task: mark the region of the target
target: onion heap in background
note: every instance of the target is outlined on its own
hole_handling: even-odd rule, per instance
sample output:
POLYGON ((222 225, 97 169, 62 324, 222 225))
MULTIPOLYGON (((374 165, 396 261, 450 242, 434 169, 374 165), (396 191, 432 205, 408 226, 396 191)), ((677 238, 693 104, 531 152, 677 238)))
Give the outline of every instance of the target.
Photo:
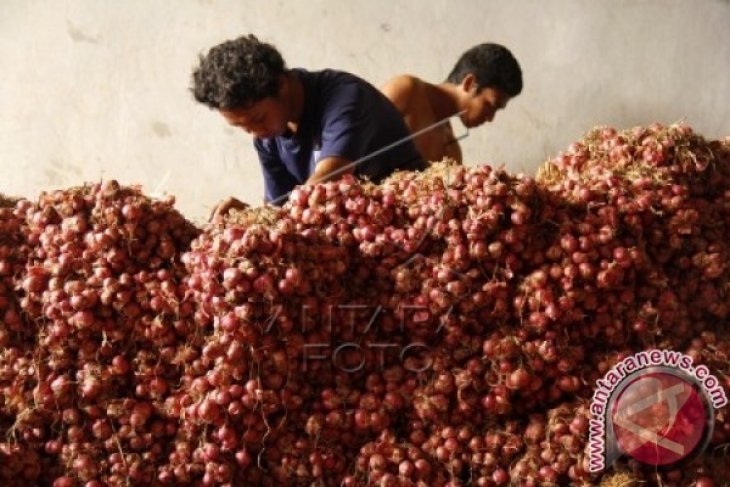
POLYGON ((621 132, 599 127, 542 167, 535 179, 484 166, 471 168, 438 164, 423 173, 399 173, 378 186, 348 178, 295 190, 284 207, 239 211, 198 231, 173 209, 172 201, 152 201, 138 190, 110 182, 42 194, 38 201, 6 202, 0 210, 0 484, 5 485, 101 486, 152 485, 286 485, 379 486, 616 485, 632 480, 664 485, 718 485, 727 478, 728 408, 717 411, 711 447, 693 463, 664 472, 626 460, 617 465, 621 475, 587 473, 588 408, 595 381, 622 359, 643 349, 666 348, 682 351, 709 367, 730 391, 728 317, 730 301, 730 143, 704 140, 685 126, 654 126, 621 132))

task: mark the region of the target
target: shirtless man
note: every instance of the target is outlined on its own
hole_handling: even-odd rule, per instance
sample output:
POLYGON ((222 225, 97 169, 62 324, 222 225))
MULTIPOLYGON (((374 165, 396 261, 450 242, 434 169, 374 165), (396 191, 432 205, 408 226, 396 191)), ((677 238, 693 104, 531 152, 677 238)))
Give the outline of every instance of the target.
MULTIPOLYGON (((438 84, 431 84, 411 75, 399 75, 385 84, 381 90, 389 98, 402 114, 411 134, 415 133, 456 114, 467 128, 473 128, 493 120, 497 111, 504 108, 510 99, 518 95, 522 89, 522 76, 519 64, 510 51, 501 45, 493 44, 480 44, 468 50, 461 56, 445 82, 438 84)), ((439 161, 446 157, 462 162, 461 150, 449 120, 418 136, 413 141, 425 161, 439 161)))

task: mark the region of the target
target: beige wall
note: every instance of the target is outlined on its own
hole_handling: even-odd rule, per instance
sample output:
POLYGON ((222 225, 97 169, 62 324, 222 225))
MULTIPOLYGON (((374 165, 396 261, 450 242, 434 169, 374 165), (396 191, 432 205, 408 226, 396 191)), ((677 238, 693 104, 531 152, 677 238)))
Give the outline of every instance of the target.
POLYGON ((225 0, 0 0, 0 192, 33 197, 41 191, 113 177, 125 183, 141 183, 148 194, 173 193, 185 215, 200 223, 217 200, 232 194, 254 204, 261 200, 262 184, 256 158, 246 134, 229 129, 218 115, 193 102, 188 91, 190 72, 198 54, 224 39, 250 32, 278 45, 289 65, 313 68, 333 67, 352 71, 379 85, 395 73, 411 72, 433 81, 442 81, 461 51, 481 41, 501 42, 511 48, 522 64, 526 88, 492 124, 473 131, 463 143, 466 162, 504 164, 512 171, 531 171, 595 124, 610 124, 621 127, 658 121, 669 123, 683 118, 708 137, 730 135, 730 3, 726 0, 475 0, 371 1, 313 0, 303 1, 225 0))

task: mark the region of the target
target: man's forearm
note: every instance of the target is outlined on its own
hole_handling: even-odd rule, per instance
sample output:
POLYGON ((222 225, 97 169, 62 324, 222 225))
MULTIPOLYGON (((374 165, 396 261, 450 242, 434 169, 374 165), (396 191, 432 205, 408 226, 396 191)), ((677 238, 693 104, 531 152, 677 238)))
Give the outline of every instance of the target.
POLYGON ((345 174, 353 173, 355 167, 351 167, 351 162, 350 160, 338 157, 328 157, 318 162, 313 173, 308 179, 305 184, 314 184, 328 181, 328 180, 337 178, 345 174))

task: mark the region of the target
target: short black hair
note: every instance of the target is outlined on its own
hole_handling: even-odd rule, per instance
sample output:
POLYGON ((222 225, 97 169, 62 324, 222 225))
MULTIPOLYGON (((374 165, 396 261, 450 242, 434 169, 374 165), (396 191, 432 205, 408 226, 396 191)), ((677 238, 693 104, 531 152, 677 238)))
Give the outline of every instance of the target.
POLYGON ((483 43, 469 49, 460 57, 447 79, 451 83, 461 83, 464 77, 471 72, 476 78, 479 90, 489 87, 498 89, 511 97, 517 96, 522 90, 523 85, 521 68, 515 57, 508 49, 501 45, 489 43, 483 43))
POLYGON ((216 109, 226 109, 245 108, 267 97, 275 97, 278 93, 281 76, 286 72, 286 66, 281 55, 273 45, 261 42, 253 34, 224 42, 210 49, 206 55, 200 57, 200 64, 193 72, 191 90, 196 100, 216 109))

